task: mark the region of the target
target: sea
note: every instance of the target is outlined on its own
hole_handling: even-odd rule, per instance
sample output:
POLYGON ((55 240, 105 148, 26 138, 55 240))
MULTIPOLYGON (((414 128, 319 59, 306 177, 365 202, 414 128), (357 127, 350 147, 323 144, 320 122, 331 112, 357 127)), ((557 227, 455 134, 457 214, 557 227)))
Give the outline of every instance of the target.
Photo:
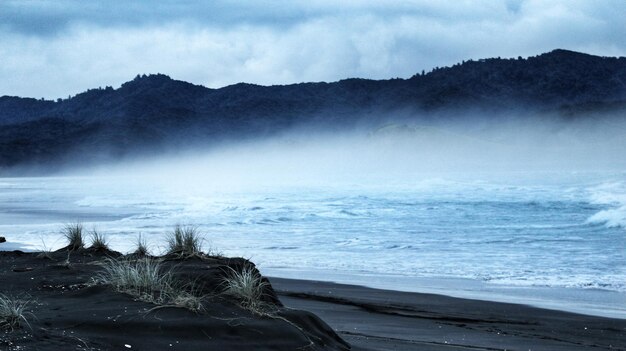
POLYGON ((395 290, 434 293, 467 298, 518 303, 593 315, 626 318, 626 172, 503 172, 484 174, 418 174, 397 179, 355 179, 351 181, 239 187, 199 186, 178 181, 175 187, 147 176, 75 176, 19 178, 0 178, 0 235, 7 238, 4 248, 28 250, 57 249, 66 245, 62 233, 65 224, 80 222, 88 232, 94 230, 107 235, 111 248, 124 252, 132 252, 140 234, 155 254, 165 250, 165 237, 177 225, 195 226, 203 237, 205 250, 250 259, 267 276, 331 281, 395 290))

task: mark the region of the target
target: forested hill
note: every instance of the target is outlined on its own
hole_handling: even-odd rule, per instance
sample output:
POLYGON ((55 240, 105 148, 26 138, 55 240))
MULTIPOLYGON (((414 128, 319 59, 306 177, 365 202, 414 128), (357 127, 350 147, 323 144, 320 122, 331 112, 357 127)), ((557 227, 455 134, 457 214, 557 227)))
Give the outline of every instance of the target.
POLYGON ((52 101, 6 96, 0 97, 0 167, 28 164, 46 164, 66 160, 79 154, 87 156, 84 162, 97 162, 103 159, 115 159, 132 154, 146 152, 154 153, 199 142, 205 143, 232 138, 247 138, 272 134, 300 124, 313 124, 329 128, 348 128, 358 123, 378 123, 394 112, 414 119, 468 110, 495 113, 519 111, 583 116, 588 113, 623 113, 626 109, 626 58, 601 57, 564 50, 556 50, 535 57, 511 59, 496 58, 464 61, 451 67, 439 68, 404 79, 375 80, 349 79, 331 83, 306 83, 287 85, 263 86, 241 83, 218 89, 212 89, 172 79, 163 74, 141 75, 115 89, 110 87, 93 89, 69 98, 52 101))

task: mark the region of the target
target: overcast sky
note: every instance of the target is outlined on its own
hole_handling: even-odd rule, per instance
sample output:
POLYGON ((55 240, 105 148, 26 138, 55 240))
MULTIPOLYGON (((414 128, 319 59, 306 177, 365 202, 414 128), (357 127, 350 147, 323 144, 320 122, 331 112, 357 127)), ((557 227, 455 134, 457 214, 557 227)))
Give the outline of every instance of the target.
POLYGON ((418 72, 472 58, 532 56, 558 48, 562 48, 607 56, 626 56, 626 0, 585 1, 567 0, 478 0, 340 1, 334 0, 236 1, 146 0, 140 1, 2 0, 0 4, 0 94, 49 98, 66 97, 94 87, 110 85, 116 87, 140 73, 165 73, 174 78, 215 88, 239 82, 247 82, 267 85, 315 81, 333 81, 350 77, 382 79, 397 77, 407 78, 418 72))

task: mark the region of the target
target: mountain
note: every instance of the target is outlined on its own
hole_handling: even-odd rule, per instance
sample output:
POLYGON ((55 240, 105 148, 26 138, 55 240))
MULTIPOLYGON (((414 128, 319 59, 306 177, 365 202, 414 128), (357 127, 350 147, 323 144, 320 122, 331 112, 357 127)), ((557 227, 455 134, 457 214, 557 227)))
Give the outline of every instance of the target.
POLYGON ((157 153, 170 149, 190 147, 199 143, 209 144, 226 140, 267 136, 296 126, 311 125, 334 129, 349 128, 362 124, 379 125, 390 115, 398 114, 416 119, 470 111, 495 114, 509 112, 541 113, 583 118, 588 113, 626 112, 626 58, 601 57, 564 50, 555 50, 535 57, 511 59, 496 58, 464 61, 451 67, 440 68, 405 79, 374 80, 362 79, 347 79, 331 83, 323 82, 268 86, 241 83, 218 89, 212 89, 172 79, 164 74, 140 75, 116 89, 110 87, 89 90, 70 98, 53 101, 6 96, 0 97, 0 167, 6 169, 13 166, 63 164, 79 156, 88 164, 145 153, 157 153))

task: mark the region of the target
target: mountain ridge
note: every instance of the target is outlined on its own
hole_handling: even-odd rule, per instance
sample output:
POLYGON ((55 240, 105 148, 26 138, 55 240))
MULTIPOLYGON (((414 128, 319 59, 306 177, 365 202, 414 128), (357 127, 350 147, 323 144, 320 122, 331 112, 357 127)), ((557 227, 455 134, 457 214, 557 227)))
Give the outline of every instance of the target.
MULTIPOLYGON (((414 118, 472 111, 487 113, 510 113, 521 109, 528 113, 543 113, 565 116, 626 111, 626 57, 603 57, 559 49, 527 58, 506 59, 494 58, 471 60, 421 73, 406 79, 398 78, 383 80, 352 78, 331 82, 311 82, 267 86, 245 83, 239 83, 215 89, 173 79, 163 74, 139 75, 115 89, 108 87, 88 90, 67 99, 47 100, 6 96, 0 97, 0 168, 24 164, 44 164, 66 159, 86 150, 107 150, 103 159, 115 159, 146 150, 157 152, 189 142, 211 143, 223 140, 265 136, 300 125, 312 124, 334 129, 351 128, 360 123, 376 125, 385 121, 386 116, 398 113, 414 118)), ((103 158, 95 156, 93 163, 103 158)))

